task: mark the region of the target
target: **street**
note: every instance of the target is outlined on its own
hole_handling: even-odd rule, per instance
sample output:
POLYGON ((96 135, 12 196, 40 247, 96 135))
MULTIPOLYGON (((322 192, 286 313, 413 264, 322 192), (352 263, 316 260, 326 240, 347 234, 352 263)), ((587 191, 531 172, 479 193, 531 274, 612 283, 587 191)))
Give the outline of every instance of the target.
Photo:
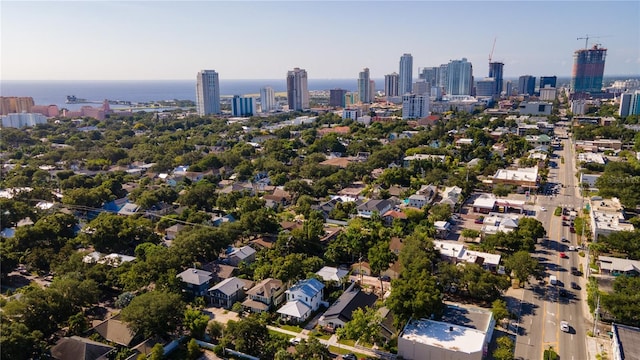
MULTIPOLYGON (((576 234, 570 232, 569 227, 563 224, 562 216, 553 216, 556 207, 573 208, 580 213, 582 206, 582 200, 576 187, 574 158, 569 140, 563 140, 563 149, 554 151, 554 157, 550 160, 556 162, 559 166, 550 169, 548 180, 549 184, 559 186, 557 195, 537 195, 536 218, 544 224, 547 231, 547 239, 538 244, 534 255, 545 268, 545 281, 528 285, 522 293, 520 308, 520 330, 516 342, 515 357, 532 360, 541 359, 545 349, 551 347, 560 355, 560 359, 580 360, 587 359, 586 344, 585 340, 589 325, 584 315, 584 307, 582 302, 586 301, 586 283, 583 277, 571 273, 571 267, 580 268, 580 258, 577 251, 569 251, 569 246, 578 246, 576 234), (563 320, 569 323, 569 332, 561 331, 560 325, 563 320), (557 280, 556 286, 550 283, 550 276, 555 276, 557 280), (573 289, 570 285, 574 281, 580 289, 573 289), (545 207, 549 211, 540 211, 540 207, 545 207)), ((564 130, 556 128, 556 135, 564 137, 564 130)))

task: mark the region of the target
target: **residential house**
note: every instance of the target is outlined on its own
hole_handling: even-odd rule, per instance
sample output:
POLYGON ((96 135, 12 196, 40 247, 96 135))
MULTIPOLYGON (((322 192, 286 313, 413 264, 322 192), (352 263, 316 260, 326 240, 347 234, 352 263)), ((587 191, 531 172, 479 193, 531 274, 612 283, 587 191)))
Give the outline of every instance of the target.
POLYGON ((213 283, 217 283, 234 276, 238 268, 236 267, 224 264, 219 261, 212 261, 201 266, 205 271, 209 271, 211 274, 213 283))
POLYGON ((325 220, 329 218, 329 214, 330 214, 337 204, 337 203, 342 202, 342 198, 332 198, 332 199, 317 205, 313 205, 310 207, 314 210, 319 211, 324 218, 325 220))
MULTIPOLYGON (((113 343, 126 347, 130 347, 136 338, 136 333, 124 322, 120 320, 120 314, 118 314, 98 324, 92 329, 106 340, 113 343)), ((137 340, 143 340, 139 336, 137 340)))
POLYGON ((378 313, 379 313, 382 320, 380 324, 380 334, 385 341, 391 341, 397 335, 397 330, 394 325, 394 321, 393 312, 385 306, 383 306, 378 309, 378 313))
POLYGON ((497 213, 491 212, 483 219, 483 224, 480 231, 484 234, 494 234, 498 232, 509 232, 514 231, 517 227, 520 219, 520 215, 507 213, 497 213))
POLYGON ((118 212, 118 215, 123 215, 128 216, 133 215, 139 212, 140 208, 139 206, 133 203, 127 203, 122 206, 118 212))
POLYGON ((434 200, 437 194, 437 187, 433 185, 429 184, 430 185, 423 185, 416 193, 417 195, 421 195, 426 197, 427 198, 426 203, 429 204, 434 200))
POLYGON ((407 205, 415 208, 422 209, 426 204, 427 206, 428 202, 429 198, 427 196, 423 195, 414 194, 410 196, 409 196, 408 200, 409 200, 407 205))
POLYGON ((212 273, 207 271, 193 268, 189 268, 182 272, 175 277, 179 278, 183 282, 186 292, 193 296, 205 296, 209 288, 213 278, 212 273))
POLYGON ((395 210, 394 211, 393 209, 386 212, 381 216, 383 220, 387 226, 391 226, 392 225, 394 220, 398 219, 403 221, 407 220, 407 216, 404 212, 395 210))
POLYGON ((493 271, 497 271, 501 260, 501 255, 487 253, 469 250, 463 245, 456 242, 440 241, 436 240, 434 243, 434 247, 440 252, 441 258, 454 264, 463 263, 474 263, 479 265, 486 270, 493 271))
POLYGON ((338 284, 338 286, 347 280, 349 272, 348 270, 334 267, 325 266, 315 273, 322 278, 325 283, 338 284))
POLYGON ((292 195, 288 192, 282 189, 276 188, 272 194, 264 195, 263 198, 265 201, 265 206, 269 208, 275 208, 279 206, 285 207, 291 204, 292 199, 292 195))
POLYGON ((177 235, 181 230, 185 228, 185 225, 181 224, 175 224, 165 229, 165 239, 170 240, 171 240, 175 239, 177 235))
POLYGON ((338 328, 344 327, 347 322, 351 321, 353 312, 358 309, 366 309, 373 306, 378 299, 376 295, 372 293, 367 293, 363 291, 353 282, 349 287, 324 313, 318 320, 318 324, 327 329, 334 330, 338 328))
POLYGON ((208 292, 210 298, 210 302, 212 306, 220 307, 230 309, 236 301, 243 301, 247 288, 253 287, 253 282, 235 277, 231 277, 217 284, 209 289, 208 292))
POLYGON ((285 288, 281 280, 271 278, 267 278, 257 284, 246 292, 247 298, 242 304, 245 310, 254 313, 261 313, 267 311, 272 307, 276 308, 281 304, 284 299, 285 288))
POLYGON ((285 292, 286 294, 287 303, 277 311, 283 320, 294 322, 305 322, 314 311, 318 310, 321 305, 326 306, 326 304, 323 300, 324 292, 324 285, 315 278, 300 281, 285 292))
POLYGON ((256 251, 252 247, 248 246, 244 246, 240 248, 234 248, 232 252, 227 255, 227 260, 230 265, 238 267, 241 262, 250 263, 254 261, 256 256, 256 251))
POLYGON ((352 264, 350 268, 352 276, 353 275, 364 275, 369 276, 372 274, 371 269, 369 263, 365 261, 362 261, 352 264))
POLYGON ((455 186, 451 187, 446 187, 442 193, 442 200, 438 203, 443 204, 447 204, 453 209, 458 203, 461 200, 462 190, 460 187, 455 186))
POLYGON ((392 208, 393 204, 390 200, 370 200, 366 202, 357 206, 358 217, 368 218, 372 218, 371 217, 375 212, 381 216, 385 213, 392 208))
POLYGON ((446 238, 449 234, 451 230, 451 225, 449 222, 445 221, 436 221, 434 224, 436 231, 436 236, 440 238, 446 238))
POLYGON ((116 349, 112 346, 84 338, 77 336, 73 336, 71 337, 65 337, 61 339, 50 350, 52 358, 59 360, 109 360, 108 354, 116 349))

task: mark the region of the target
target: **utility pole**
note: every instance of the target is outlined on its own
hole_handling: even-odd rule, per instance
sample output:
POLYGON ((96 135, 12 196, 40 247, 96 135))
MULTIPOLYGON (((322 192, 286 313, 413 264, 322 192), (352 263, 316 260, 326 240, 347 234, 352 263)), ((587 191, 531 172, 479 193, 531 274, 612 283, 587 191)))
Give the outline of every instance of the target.
POLYGON ((599 318, 600 306, 600 295, 598 295, 597 304, 594 315, 594 327, 593 331, 594 337, 597 333, 597 326, 599 318))

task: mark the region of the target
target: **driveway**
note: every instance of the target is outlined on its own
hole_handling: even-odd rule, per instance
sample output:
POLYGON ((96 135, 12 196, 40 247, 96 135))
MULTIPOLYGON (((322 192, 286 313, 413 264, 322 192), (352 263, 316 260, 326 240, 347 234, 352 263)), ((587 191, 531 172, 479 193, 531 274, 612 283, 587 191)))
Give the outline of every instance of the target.
POLYGON ((226 324, 229 320, 238 321, 240 319, 237 313, 232 311, 221 308, 214 307, 204 308, 203 311, 204 313, 210 316, 211 319, 221 323, 226 324))

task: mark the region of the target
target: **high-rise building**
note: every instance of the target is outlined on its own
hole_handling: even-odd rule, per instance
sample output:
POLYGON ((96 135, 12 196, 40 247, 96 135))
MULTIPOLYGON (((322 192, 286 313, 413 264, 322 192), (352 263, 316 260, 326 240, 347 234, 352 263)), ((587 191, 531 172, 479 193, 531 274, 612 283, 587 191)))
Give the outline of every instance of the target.
POLYGON ((287 95, 289 108, 290 110, 299 111, 309 109, 309 102, 308 81, 306 69, 295 68, 287 73, 287 95))
POLYGON ((619 111, 619 116, 624 117, 631 115, 640 115, 640 90, 637 90, 632 93, 627 93, 621 94, 621 99, 619 111))
POLYGON ((548 86, 552 88, 556 88, 557 82, 557 77, 555 76, 541 76, 540 79, 539 88, 540 90, 548 86))
POLYGON ((476 97, 489 97, 493 98, 497 96, 496 91, 496 79, 488 77, 481 80, 477 81, 476 86, 476 97))
POLYGON ((331 89, 330 91, 329 106, 336 107, 345 107, 346 105, 345 100, 345 96, 347 92, 347 90, 341 89, 331 89))
POLYGON ((507 97, 513 95, 513 83, 511 80, 507 80, 505 86, 505 93, 507 97))
POLYGON ((448 65, 447 95, 471 95, 473 86, 473 74, 472 65, 465 57, 460 60, 451 60, 448 65))
POLYGON ((422 70, 419 74, 419 79, 423 80, 428 83, 430 87, 437 86, 438 82, 439 71, 440 67, 424 67, 426 68, 422 68, 422 70))
POLYGON ((402 119, 417 119, 425 117, 429 115, 429 102, 430 100, 428 95, 407 94, 402 96, 403 101, 402 110, 402 119))
POLYGON ((220 103, 220 97, 219 78, 218 73, 214 70, 203 70, 197 73, 196 96, 197 113, 201 116, 212 114, 221 114, 220 103))
POLYGON ((375 88, 375 81, 371 79, 370 82, 369 90, 370 92, 370 98, 371 102, 375 102, 375 97, 376 93, 375 88))
POLYGON ((518 90, 518 94, 521 95, 533 95, 535 91, 535 77, 530 75, 524 75, 519 77, 518 90))
POLYGON ((265 113, 276 110, 275 93, 272 87, 266 86, 262 88, 260 90, 261 112, 265 113))
POLYGON ((431 87, 425 80, 419 80, 419 81, 413 83, 412 93, 420 95, 430 95, 431 87))
POLYGON ((403 95, 407 93, 411 93, 412 89, 412 79, 413 59, 411 54, 406 53, 400 58, 399 71, 399 95, 403 95))
POLYGON ((574 52, 574 60, 571 83, 571 91, 574 93, 598 93, 602 91, 605 60, 607 49, 600 48, 595 44, 592 49, 581 49, 574 52))
POLYGON ((398 74, 394 72, 394 73, 386 75, 385 76, 385 85, 384 90, 386 98, 387 97, 394 97, 399 95, 399 76, 398 74))
POLYGON ((437 82, 436 86, 442 89, 442 91, 446 91, 448 87, 448 64, 441 64, 439 67, 437 82))
POLYGON ((29 113, 34 106, 34 101, 32 97, 0 97, 0 115, 6 115, 10 113, 20 113, 25 112, 29 113))
POLYGON ((364 68, 359 74, 357 86, 359 95, 359 99, 361 103, 372 103, 370 86, 371 85, 370 80, 370 74, 368 68, 364 68))
POLYGON ((495 79, 495 90, 494 95, 500 96, 502 92, 503 88, 503 70, 504 64, 500 62, 489 62, 489 78, 495 79))
POLYGON ((232 115, 237 117, 244 116, 252 116, 256 114, 255 107, 255 102, 254 98, 250 97, 242 97, 238 95, 234 95, 232 102, 232 115))

